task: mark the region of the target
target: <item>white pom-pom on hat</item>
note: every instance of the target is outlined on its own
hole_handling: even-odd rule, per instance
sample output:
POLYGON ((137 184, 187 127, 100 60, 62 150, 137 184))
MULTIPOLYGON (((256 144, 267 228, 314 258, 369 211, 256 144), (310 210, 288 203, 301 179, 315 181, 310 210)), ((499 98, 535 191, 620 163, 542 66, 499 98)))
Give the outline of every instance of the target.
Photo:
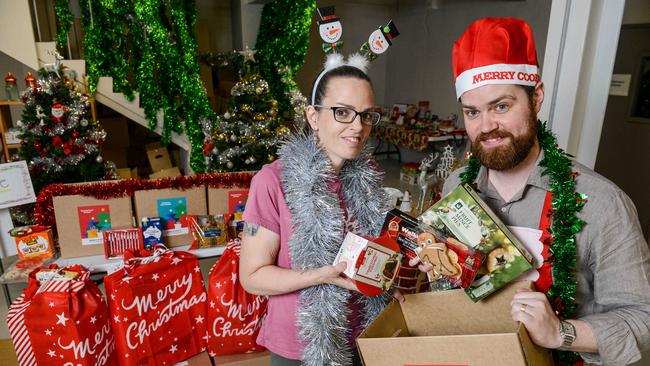
POLYGON ((326 57, 324 65, 324 70, 327 71, 336 68, 345 64, 344 57, 344 56, 338 53, 331 53, 326 56, 326 57))
POLYGON ((368 68, 369 62, 366 58, 358 53, 351 54, 348 58, 346 65, 354 67, 366 73, 368 68))

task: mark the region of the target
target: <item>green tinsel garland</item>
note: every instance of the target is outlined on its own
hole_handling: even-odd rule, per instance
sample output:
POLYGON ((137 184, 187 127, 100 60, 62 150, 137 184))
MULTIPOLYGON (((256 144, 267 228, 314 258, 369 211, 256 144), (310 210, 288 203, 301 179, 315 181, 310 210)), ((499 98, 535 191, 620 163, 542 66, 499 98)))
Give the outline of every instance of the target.
MULTIPOLYGON (((550 190, 552 194, 552 223, 549 231, 553 236, 553 240, 550 250, 551 256, 548 260, 552 262, 553 283, 547 294, 552 306, 561 318, 571 318, 577 312, 576 295, 576 243, 575 236, 582 228, 584 222, 575 215, 581 210, 587 200, 586 195, 575 192, 575 175, 571 170, 571 161, 564 151, 557 146, 556 139, 548 129, 546 123, 539 122, 538 139, 544 154, 544 159, 539 163, 544 169, 542 175, 551 175, 550 190)), ((462 183, 472 184, 477 178, 481 165, 476 157, 472 156, 466 169, 460 176, 462 183)), ((553 353, 560 364, 571 364, 580 357, 574 352, 557 352, 553 353)))
POLYGON ((186 133, 192 146, 190 164, 195 173, 205 170, 202 154, 203 134, 200 122, 204 119, 214 119, 214 113, 209 104, 206 92, 200 80, 198 64, 196 60, 196 42, 193 32, 196 20, 196 6, 194 0, 138 0, 104 1, 80 0, 84 30, 84 48, 90 93, 95 92, 99 77, 106 76, 113 77, 113 91, 123 93, 129 100, 133 100, 136 91, 140 93, 140 105, 144 110, 150 128, 157 128, 157 114, 161 109, 164 114, 161 138, 164 145, 170 142, 172 132, 186 133))
POLYGON ((280 103, 280 113, 286 116, 292 114, 290 102, 287 96, 289 91, 285 83, 281 81, 282 75, 278 75, 278 70, 284 67, 290 67, 291 78, 302 67, 309 42, 309 32, 312 25, 312 15, 316 7, 316 0, 301 0, 297 1, 281 0, 275 0, 264 5, 261 18, 257 41, 255 47, 257 51, 256 58, 259 59, 261 75, 269 84, 272 92, 280 103))
POLYGON ((69 6, 71 1, 67 0, 55 0, 54 5, 54 10, 57 21, 57 34, 55 39, 57 47, 61 48, 68 43, 68 39, 67 39, 70 27, 73 22, 73 16, 69 6))

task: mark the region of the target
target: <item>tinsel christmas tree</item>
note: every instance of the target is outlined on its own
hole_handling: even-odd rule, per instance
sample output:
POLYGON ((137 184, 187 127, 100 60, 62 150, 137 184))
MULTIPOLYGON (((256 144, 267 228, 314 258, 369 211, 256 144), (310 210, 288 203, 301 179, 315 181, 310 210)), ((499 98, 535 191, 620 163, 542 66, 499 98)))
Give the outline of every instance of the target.
POLYGON ((106 133, 97 121, 92 120, 89 98, 78 90, 72 79, 67 77, 64 67, 60 65, 57 58, 57 63, 39 71, 39 78, 35 86, 27 89, 23 94, 22 98, 25 105, 21 119, 17 124, 20 129, 21 147, 18 152, 20 159, 27 161, 34 188, 36 193, 50 183, 65 183, 116 179, 114 163, 104 161, 101 155, 101 147, 106 137, 106 133))
POLYGON ((258 170, 263 165, 275 159, 277 146, 282 138, 289 133, 289 129, 283 125, 278 113, 278 102, 270 91, 269 84, 260 76, 258 65, 254 59, 254 51, 248 50, 241 52, 244 56, 243 66, 240 72, 241 77, 231 90, 231 97, 227 112, 218 116, 214 122, 204 120, 203 124, 205 136, 204 153, 206 170, 222 172, 227 171, 235 171, 258 170))

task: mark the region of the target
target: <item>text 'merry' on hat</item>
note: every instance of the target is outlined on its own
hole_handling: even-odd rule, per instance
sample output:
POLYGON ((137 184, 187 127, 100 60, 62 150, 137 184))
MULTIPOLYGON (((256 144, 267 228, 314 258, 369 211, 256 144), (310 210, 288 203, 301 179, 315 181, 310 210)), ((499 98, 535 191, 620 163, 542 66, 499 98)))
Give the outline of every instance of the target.
POLYGON ((489 84, 516 84, 528 86, 535 86, 540 79, 533 33, 527 22, 515 18, 483 18, 475 21, 454 44, 452 54, 452 64, 455 80, 456 93, 458 98, 467 91, 489 84))

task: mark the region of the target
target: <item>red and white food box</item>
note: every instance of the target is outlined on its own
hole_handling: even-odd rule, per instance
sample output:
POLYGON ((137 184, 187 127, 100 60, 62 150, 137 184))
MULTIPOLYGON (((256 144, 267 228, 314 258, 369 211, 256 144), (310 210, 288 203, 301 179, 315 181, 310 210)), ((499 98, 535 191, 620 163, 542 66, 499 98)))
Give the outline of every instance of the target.
POLYGON ((402 257, 399 246, 396 241, 390 239, 385 237, 373 239, 372 241, 350 232, 349 231, 344 240, 333 264, 335 265, 341 262, 346 262, 348 265, 343 274, 352 280, 356 285, 359 291, 366 295, 370 296, 379 294, 389 289, 393 282, 399 270, 402 257))

